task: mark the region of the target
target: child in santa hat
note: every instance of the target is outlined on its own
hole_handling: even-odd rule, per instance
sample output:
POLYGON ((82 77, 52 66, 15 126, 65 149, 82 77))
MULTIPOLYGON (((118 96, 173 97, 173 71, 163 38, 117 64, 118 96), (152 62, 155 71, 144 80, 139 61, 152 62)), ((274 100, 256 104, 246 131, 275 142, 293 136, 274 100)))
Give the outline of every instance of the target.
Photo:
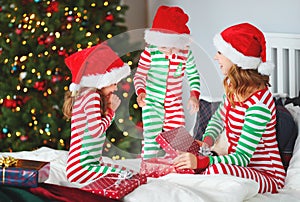
POLYGON ((275 193, 284 186, 285 172, 280 156, 276 136, 276 110, 272 94, 269 89, 269 75, 272 73, 273 65, 266 61, 266 43, 263 33, 256 27, 248 23, 242 23, 230 27, 215 36, 214 43, 218 51, 215 56, 225 77, 223 83, 226 93, 223 100, 215 113, 210 120, 203 136, 203 144, 209 147, 213 146, 220 134, 225 130, 228 145, 227 154, 216 156, 196 156, 190 153, 181 153, 174 161, 174 165, 181 169, 186 168, 197 169, 204 169, 203 174, 225 174, 255 180, 259 185, 259 193, 269 192, 275 193))
POLYGON ((71 139, 66 171, 68 180, 72 182, 84 183, 98 178, 105 173, 112 172, 118 173, 125 172, 124 168, 114 165, 104 164, 102 161, 102 151, 106 136, 105 133, 114 118, 115 112, 121 102, 118 96, 112 93, 117 90, 117 83, 123 78, 130 74, 130 68, 114 53, 110 47, 104 44, 100 44, 75 53, 65 59, 65 62, 72 74, 72 82, 69 89, 70 91, 66 93, 63 111, 66 117, 71 118, 71 139))
POLYGON ((144 138, 142 152, 143 159, 156 157, 161 149, 155 139, 160 132, 170 130, 181 126, 185 126, 185 119, 182 98, 182 86, 184 75, 186 72, 190 87, 190 97, 188 103, 188 107, 191 113, 196 113, 199 109, 200 83, 200 77, 197 70, 194 57, 189 47, 190 41, 190 30, 186 24, 189 17, 181 8, 177 7, 160 6, 157 11, 151 28, 146 30, 144 36, 147 46, 141 55, 134 78, 134 83, 136 91, 138 105, 142 107, 143 133, 144 138))

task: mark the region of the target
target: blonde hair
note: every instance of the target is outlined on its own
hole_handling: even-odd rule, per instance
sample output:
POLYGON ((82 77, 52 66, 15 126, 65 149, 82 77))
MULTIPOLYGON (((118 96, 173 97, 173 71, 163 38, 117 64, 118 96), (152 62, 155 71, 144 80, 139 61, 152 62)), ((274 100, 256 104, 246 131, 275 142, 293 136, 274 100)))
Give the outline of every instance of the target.
POLYGON ((234 96, 239 100, 237 101, 242 101, 248 98, 248 97, 256 91, 264 88, 268 86, 270 86, 269 81, 269 76, 259 74, 257 70, 251 69, 243 69, 235 65, 233 65, 228 72, 226 76, 223 81, 224 89, 225 87, 225 92, 230 102, 230 103, 233 107, 235 106, 234 101, 234 96), (240 100, 241 97, 243 100, 240 100))
MULTIPOLYGON (((66 118, 70 119, 72 115, 72 110, 76 97, 80 96, 80 95, 83 91, 87 89, 88 88, 81 88, 76 95, 72 95, 72 93, 71 91, 67 91, 65 94, 64 99, 64 103, 62 109, 63 113, 66 118)), ((103 116, 107 109, 107 101, 102 94, 101 90, 92 88, 93 89, 100 95, 101 99, 101 105, 100 107, 101 113, 103 116)))
POLYGON ((76 97, 72 97, 72 93, 71 91, 67 91, 65 94, 64 99, 64 103, 62 109, 63 113, 66 118, 70 119, 72 114, 72 109, 75 98, 76 97))

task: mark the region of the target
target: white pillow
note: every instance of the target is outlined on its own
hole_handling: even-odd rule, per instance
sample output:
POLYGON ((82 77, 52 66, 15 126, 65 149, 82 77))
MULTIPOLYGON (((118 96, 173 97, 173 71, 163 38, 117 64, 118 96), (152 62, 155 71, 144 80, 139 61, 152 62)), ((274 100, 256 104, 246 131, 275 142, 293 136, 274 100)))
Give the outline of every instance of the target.
POLYGON ((294 148, 293 155, 290 161, 289 167, 288 167, 286 179, 285 183, 285 187, 288 188, 299 189, 300 191, 300 137, 299 139, 300 133, 300 107, 298 106, 293 106, 293 104, 289 104, 285 106, 289 111, 292 115, 298 127, 298 136, 295 143, 294 148))

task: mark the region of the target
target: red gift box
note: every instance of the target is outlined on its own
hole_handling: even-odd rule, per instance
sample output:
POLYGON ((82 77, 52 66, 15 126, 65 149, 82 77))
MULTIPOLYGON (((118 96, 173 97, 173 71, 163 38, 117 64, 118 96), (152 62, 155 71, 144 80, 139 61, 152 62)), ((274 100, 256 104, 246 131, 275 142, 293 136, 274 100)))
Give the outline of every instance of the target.
POLYGON ((139 186, 143 184, 147 183, 147 179, 145 175, 140 174, 136 174, 129 178, 124 177, 123 178, 121 174, 113 173, 109 173, 81 188, 82 189, 86 191, 104 196, 108 198, 119 199, 120 199, 126 195, 131 192, 139 186))
POLYGON ((200 146, 184 127, 179 127, 168 131, 166 131, 159 134, 156 138, 156 140, 165 151, 167 153, 168 153, 171 158, 175 158, 178 154, 177 154, 176 150, 187 152, 190 152, 196 155, 198 153, 200 146))
MULTIPOLYGON (((1 163, 2 169, 0 169, 0 183, 4 185, 16 186, 29 187, 37 187, 39 182, 40 183, 45 181, 48 179, 50 171, 50 164, 49 162, 37 161, 30 160, 16 159, 14 164, 5 166, 5 165, 1 163)), ((0 161, 5 161, 6 158, 8 159, 9 158, 14 159, 10 157, 2 157, 0 161)))
POLYGON ((178 168, 174 167, 172 161, 174 161, 170 158, 152 158, 150 159, 142 160, 140 171, 140 173, 147 176, 147 177, 151 177, 156 178, 161 177, 170 173, 193 174, 196 173, 191 169, 176 169, 178 168))

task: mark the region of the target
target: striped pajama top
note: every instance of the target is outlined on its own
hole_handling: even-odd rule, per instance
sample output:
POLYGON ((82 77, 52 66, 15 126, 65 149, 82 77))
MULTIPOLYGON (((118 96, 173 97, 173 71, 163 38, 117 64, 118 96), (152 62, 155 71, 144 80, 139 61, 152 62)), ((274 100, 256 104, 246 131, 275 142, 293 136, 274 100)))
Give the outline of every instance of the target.
POLYGON ((101 176, 105 172, 113 172, 117 170, 114 167, 100 166, 103 146, 105 139, 105 132, 110 125, 114 116, 114 110, 109 109, 106 115, 102 116, 100 110, 100 105, 101 99, 99 94, 94 90, 88 90, 85 91, 75 100, 72 111, 71 126, 71 139, 69 153, 67 163, 67 176, 69 181, 83 183, 87 181, 95 179, 101 176))
POLYGON ((166 97, 169 97, 169 102, 174 101, 177 103, 182 101, 181 97, 182 95, 182 82, 184 74, 186 71, 191 91, 195 93, 195 94, 198 99, 200 92, 200 77, 198 72, 196 68, 195 60, 191 50, 182 50, 176 55, 173 54, 172 56, 168 57, 163 53, 159 51, 157 46, 151 45, 147 46, 141 55, 136 73, 135 72, 134 82, 135 88, 138 95, 142 92, 146 93, 153 101, 157 101, 163 103, 166 97))
POLYGON ((228 155, 220 156, 210 156, 210 165, 218 163, 222 163, 254 168, 259 171, 266 173, 266 174, 275 178, 279 187, 284 187, 285 171, 280 156, 276 136, 276 131, 275 127, 276 123, 276 110, 272 94, 267 88, 256 92, 245 101, 242 103, 236 103, 235 108, 231 107, 228 100, 224 95, 224 99, 215 113, 210 120, 203 137, 210 136, 215 140, 225 127, 226 134, 228 141, 228 155))

